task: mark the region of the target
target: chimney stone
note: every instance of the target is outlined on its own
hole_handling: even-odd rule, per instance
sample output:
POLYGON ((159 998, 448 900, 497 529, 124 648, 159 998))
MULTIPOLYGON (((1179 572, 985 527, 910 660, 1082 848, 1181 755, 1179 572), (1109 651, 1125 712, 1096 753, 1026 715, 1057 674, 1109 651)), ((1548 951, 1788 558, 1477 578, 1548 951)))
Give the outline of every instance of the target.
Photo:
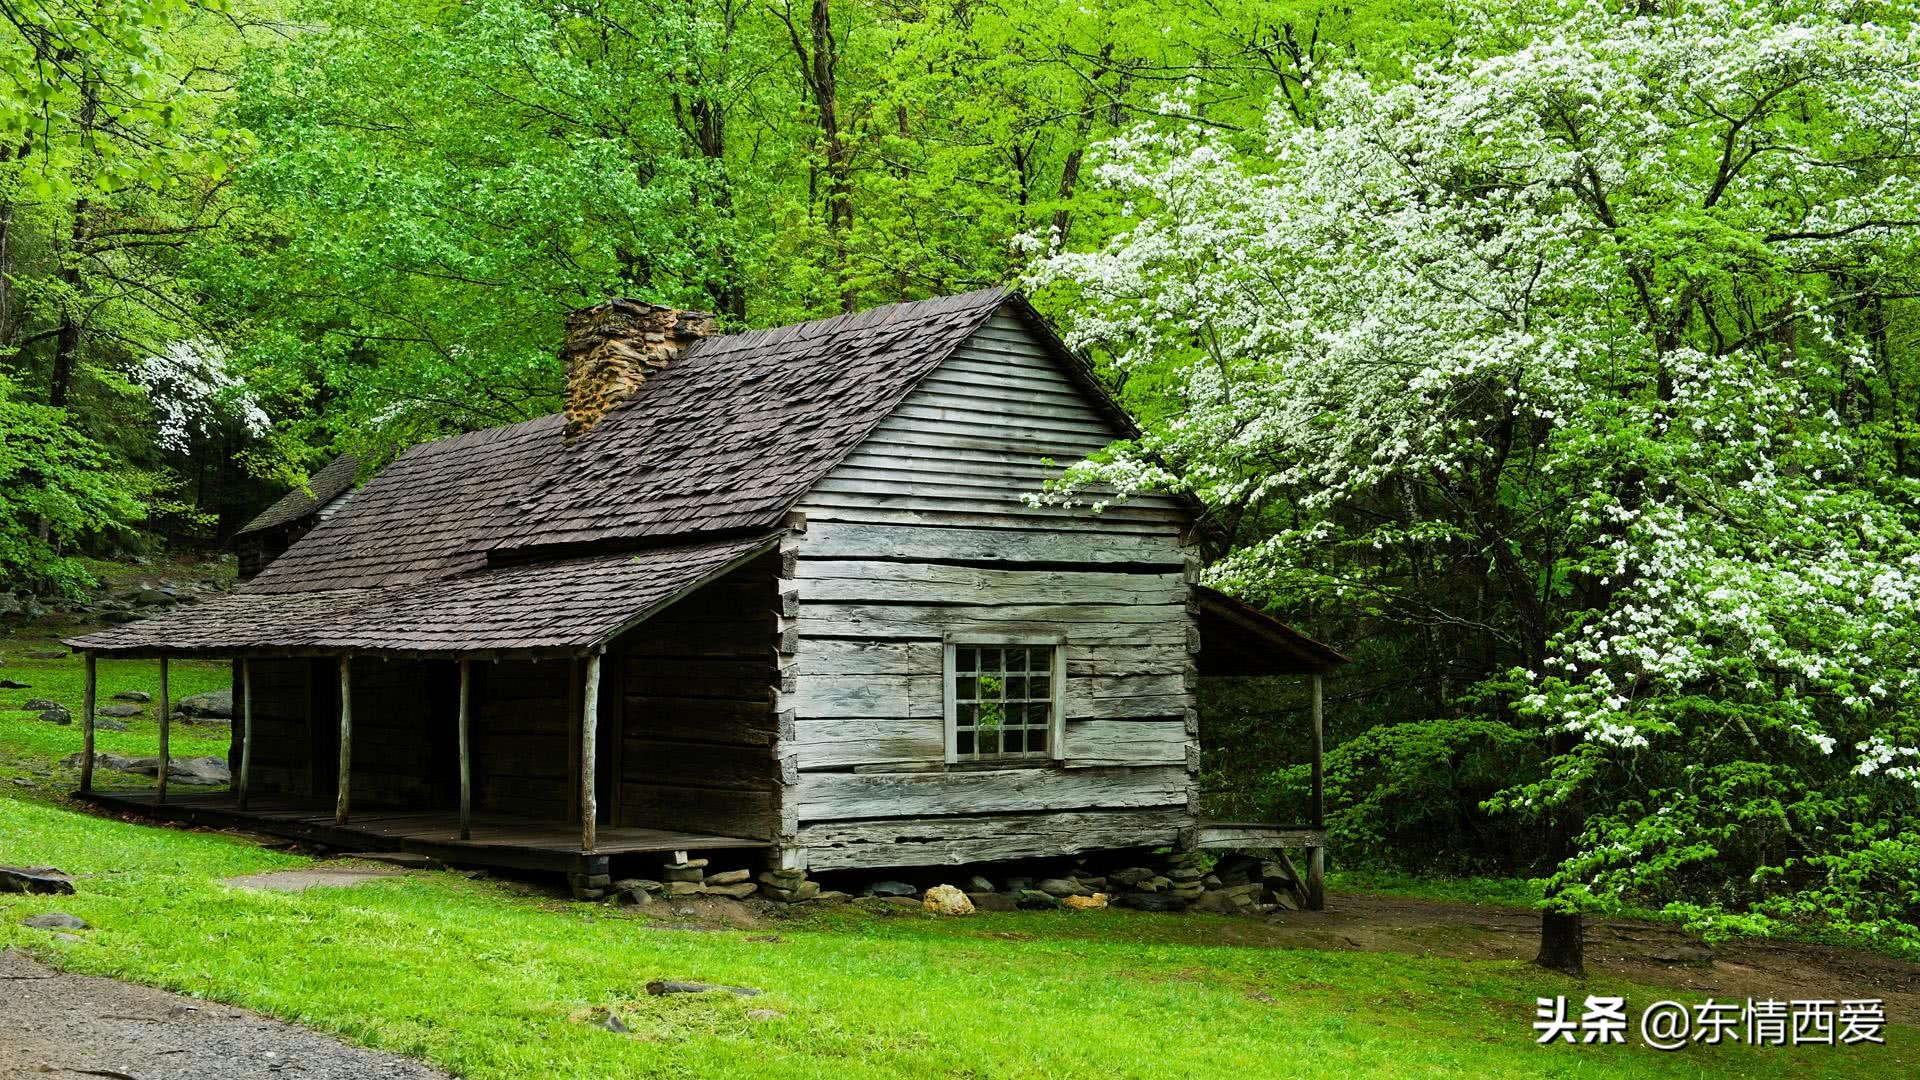
POLYGON ((566 368, 566 436, 571 439, 587 431, 637 390, 647 377, 682 356, 695 341, 718 332, 717 317, 712 313, 686 311, 625 298, 617 298, 570 313, 560 354, 566 368))

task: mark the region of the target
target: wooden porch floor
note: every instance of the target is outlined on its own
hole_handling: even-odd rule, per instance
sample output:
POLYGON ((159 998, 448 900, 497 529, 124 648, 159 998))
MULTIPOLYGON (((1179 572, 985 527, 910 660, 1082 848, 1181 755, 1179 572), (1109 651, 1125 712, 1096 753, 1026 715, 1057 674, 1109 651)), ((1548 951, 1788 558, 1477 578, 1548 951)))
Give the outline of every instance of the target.
MULTIPOLYGON (((460 840, 456 810, 403 810, 372 807, 353 813, 346 825, 335 825, 332 809, 313 800, 255 796, 246 810, 240 810, 230 792, 170 792, 166 803, 159 803, 153 792, 94 792, 80 796, 106 808, 211 827, 242 829, 353 850, 414 852, 452 863, 538 870, 577 870, 586 858, 579 850, 579 826, 571 824, 536 822, 496 814, 474 813, 470 840, 460 840)), ((647 828, 600 826, 593 858, 661 852, 767 848, 766 841, 647 828)))

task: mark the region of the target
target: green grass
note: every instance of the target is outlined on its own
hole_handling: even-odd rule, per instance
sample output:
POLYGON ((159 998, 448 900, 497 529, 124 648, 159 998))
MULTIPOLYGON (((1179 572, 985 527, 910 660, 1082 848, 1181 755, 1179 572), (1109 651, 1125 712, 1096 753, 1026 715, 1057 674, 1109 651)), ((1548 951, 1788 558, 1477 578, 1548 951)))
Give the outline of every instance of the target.
MULTIPOLYGON (((80 719, 84 692, 84 661, 75 654, 56 660, 28 659, 27 652, 63 648, 53 636, 37 635, 0 638, 0 678, 29 684, 29 689, 0 689, 0 783, 22 778, 49 790, 70 789, 73 771, 54 764, 83 748, 80 719), (48 698, 66 705, 75 721, 65 726, 39 721, 37 712, 22 711, 19 706, 34 698, 48 698)), ((158 753, 158 662, 150 660, 102 660, 97 663, 98 705, 113 705, 112 694, 138 689, 156 697, 141 716, 126 719, 128 731, 96 730, 96 749, 129 756, 152 756, 158 753)), ((175 699, 231 686, 231 667, 224 662, 174 661, 169 664, 169 692, 175 699)), ((223 725, 191 725, 175 723, 170 731, 170 751, 174 757, 225 756, 230 731, 223 725)), ((152 785, 151 778, 103 771, 96 774, 96 784, 103 789, 152 785)))
POLYGON ((0 849, 12 861, 55 864, 76 875, 78 895, 64 898, 0 896, 0 945, 22 946, 71 970, 120 976, 258 1009, 434 1062, 470 1077, 597 1077, 613 1075, 889 1076, 1218 1075, 1734 1076, 1845 1075, 1870 1063, 1882 1076, 1920 1072, 1920 1043, 1911 1027, 1895 1027, 1887 1047, 1770 1049, 1706 1045, 1668 1056, 1636 1047, 1536 1047, 1530 1027, 1535 996, 1614 991, 1642 1004, 1667 996, 1698 1000, 1665 988, 1581 984, 1515 963, 1218 945, 1225 919, 1123 912, 986 914, 954 921, 830 908, 778 927, 777 943, 756 932, 686 932, 651 924, 626 909, 528 897, 505 886, 452 873, 423 873, 354 888, 282 894, 229 889, 221 878, 303 865, 305 860, 226 836, 123 824, 30 800, 0 797, 0 849), (660 976, 765 987, 762 998, 647 998, 642 986, 660 976), (18 924, 29 913, 64 909, 95 924, 83 943, 63 944, 18 924), (616 1007, 634 1032, 619 1036, 582 1022, 595 1007, 616 1007), (776 1020, 749 1019, 752 1008, 777 1009, 776 1020))
POLYGON ((1328 888, 1338 891, 1366 892, 1453 902, 1532 908, 1542 895, 1539 885, 1526 879, 1489 877, 1443 878, 1419 877, 1395 871, 1355 869, 1328 873, 1328 888))

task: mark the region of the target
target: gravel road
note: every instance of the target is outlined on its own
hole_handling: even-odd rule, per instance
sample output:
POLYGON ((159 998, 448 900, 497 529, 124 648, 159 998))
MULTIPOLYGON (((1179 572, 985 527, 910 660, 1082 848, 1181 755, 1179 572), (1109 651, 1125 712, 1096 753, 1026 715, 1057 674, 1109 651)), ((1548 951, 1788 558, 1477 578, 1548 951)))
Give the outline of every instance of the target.
POLYGON ((337 1039, 240 1009, 100 977, 64 974, 38 963, 22 952, 0 951, 0 1078, 87 1076, 135 1080, 250 1080, 263 1077, 308 1080, 449 1080, 448 1075, 404 1057, 347 1045, 337 1039))

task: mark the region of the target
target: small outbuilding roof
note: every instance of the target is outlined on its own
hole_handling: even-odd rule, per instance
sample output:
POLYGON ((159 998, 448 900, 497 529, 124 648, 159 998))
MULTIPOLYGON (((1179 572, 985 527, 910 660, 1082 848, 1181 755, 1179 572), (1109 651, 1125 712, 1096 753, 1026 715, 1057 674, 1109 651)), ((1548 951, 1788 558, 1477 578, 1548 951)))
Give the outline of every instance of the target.
POLYGON ((1351 660, 1328 646, 1305 635, 1268 614, 1231 596, 1205 586, 1195 586, 1201 647, 1197 660, 1198 673, 1204 676, 1243 676, 1323 674, 1351 660))
POLYGON ((600 646, 693 590, 778 547, 778 537, 764 535, 492 569, 392 588, 330 588, 288 593, 238 592, 68 641, 72 648, 125 656, 166 655, 239 656, 268 653, 362 653, 416 655, 489 653, 575 653, 600 646))
POLYGON ((310 475, 307 484, 288 492, 241 528, 236 535, 271 529, 297 521, 320 509, 351 488, 358 472, 359 460, 354 454, 341 454, 320 470, 310 475))

